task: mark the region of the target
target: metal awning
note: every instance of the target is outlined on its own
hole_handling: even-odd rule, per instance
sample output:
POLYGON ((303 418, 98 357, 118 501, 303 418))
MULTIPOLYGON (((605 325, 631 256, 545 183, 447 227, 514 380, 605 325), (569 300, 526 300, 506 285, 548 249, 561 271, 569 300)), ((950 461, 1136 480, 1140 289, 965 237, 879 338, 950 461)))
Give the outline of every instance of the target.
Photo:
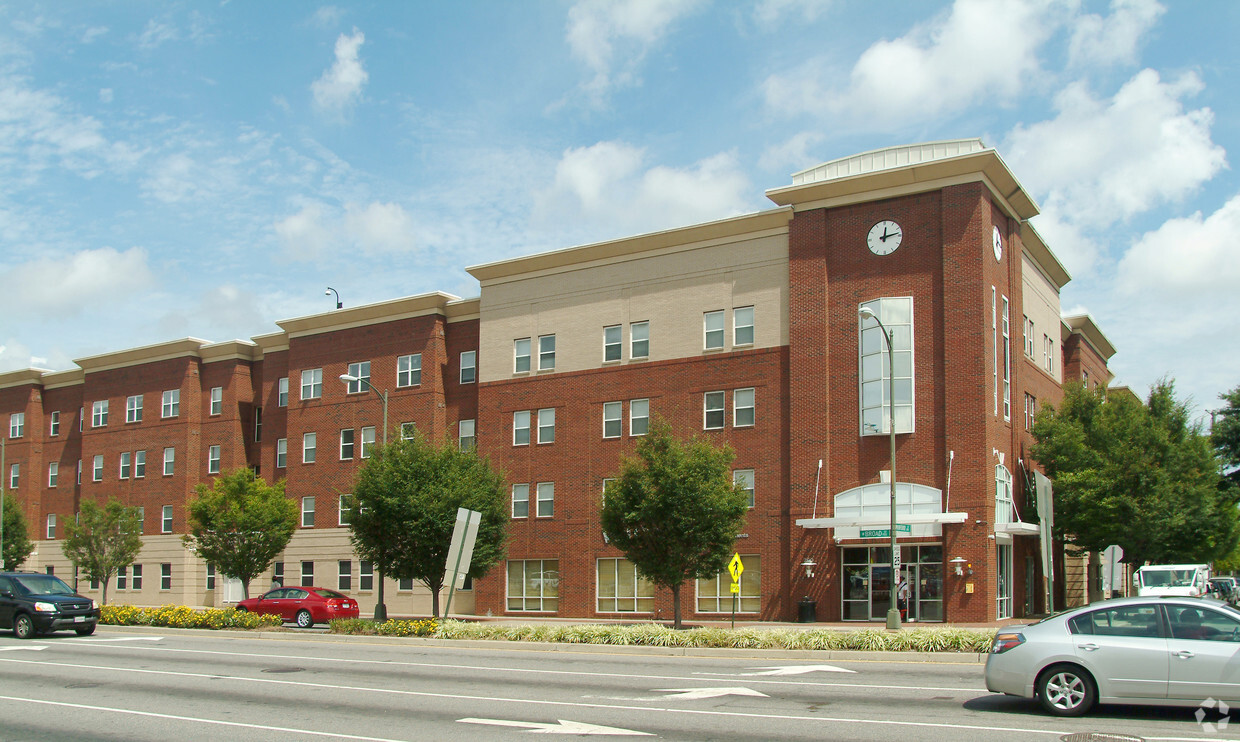
POLYGON ((1008 523, 996 524, 994 529, 996 533, 1013 535, 1030 536, 1040 536, 1040 530, 1039 525, 1021 522, 1010 522, 1008 523))
MULTIPOLYGON (((849 527, 872 528, 878 529, 890 528, 890 518, 877 520, 872 517, 859 518, 853 517, 839 517, 837 518, 822 518, 800 519, 796 520, 795 524, 804 528, 832 528, 849 527)), ((897 522, 901 524, 932 524, 939 525, 946 524, 963 523, 968 520, 968 512, 928 513, 911 514, 906 512, 897 514, 897 522)))

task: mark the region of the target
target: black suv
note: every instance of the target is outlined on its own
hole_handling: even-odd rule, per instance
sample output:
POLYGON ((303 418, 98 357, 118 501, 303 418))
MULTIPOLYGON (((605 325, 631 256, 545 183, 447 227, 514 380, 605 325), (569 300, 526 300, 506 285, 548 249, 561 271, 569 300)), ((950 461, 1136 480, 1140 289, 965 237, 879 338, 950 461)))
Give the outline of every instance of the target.
POLYGON ((71 587, 56 576, 33 572, 0 572, 0 629, 11 629, 18 639, 29 639, 39 634, 73 628, 80 637, 94 633, 101 614, 99 602, 75 593, 71 587))

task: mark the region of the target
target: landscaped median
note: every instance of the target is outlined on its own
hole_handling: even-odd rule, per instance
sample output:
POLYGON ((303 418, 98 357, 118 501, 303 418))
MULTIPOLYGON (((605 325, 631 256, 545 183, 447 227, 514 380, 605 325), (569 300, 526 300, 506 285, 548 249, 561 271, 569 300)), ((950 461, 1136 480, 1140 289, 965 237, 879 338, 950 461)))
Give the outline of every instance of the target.
MULTIPOLYGON (((365 619, 335 619, 330 624, 331 634, 434 638, 444 640, 481 640, 651 647, 920 652, 927 653, 988 653, 995 630, 921 626, 896 632, 875 628, 853 630, 740 627, 734 628, 702 627, 676 630, 659 623, 620 625, 580 624, 529 624, 513 625, 453 620, 422 619, 416 620, 393 619, 380 623, 365 619)), ((231 608, 198 610, 185 606, 142 608, 130 606, 103 606, 101 620, 103 624, 209 629, 268 629, 281 627, 280 617, 237 611, 231 608)))

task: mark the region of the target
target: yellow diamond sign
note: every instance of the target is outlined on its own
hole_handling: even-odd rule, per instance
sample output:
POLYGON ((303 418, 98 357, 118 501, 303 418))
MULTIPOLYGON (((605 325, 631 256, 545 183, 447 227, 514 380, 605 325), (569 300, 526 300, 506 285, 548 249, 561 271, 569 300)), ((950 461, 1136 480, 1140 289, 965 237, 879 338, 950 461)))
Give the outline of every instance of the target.
POLYGON ((743 564, 739 555, 739 553, 735 553, 728 566, 733 582, 738 582, 740 577, 744 570, 743 564))

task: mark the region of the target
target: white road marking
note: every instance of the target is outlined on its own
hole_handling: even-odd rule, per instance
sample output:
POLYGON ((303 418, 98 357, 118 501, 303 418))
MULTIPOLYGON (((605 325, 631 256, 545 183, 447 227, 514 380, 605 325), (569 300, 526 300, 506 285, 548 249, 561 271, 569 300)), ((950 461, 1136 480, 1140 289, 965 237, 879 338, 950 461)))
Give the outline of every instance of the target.
POLYGON ((807 674, 813 672, 826 672, 845 673, 856 674, 855 670, 847 669, 829 665, 800 665, 798 666, 785 666, 766 668, 761 672, 740 673, 743 676, 765 676, 788 675, 798 675, 807 674))
POLYGON ((655 692, 675 694, 663 698, 670 700, 695 700, 732 695, 758 697, 769 697, 768 695, 745 687, 722 687, 718 688, 672 689, 651 689, 655 692))
POLYGON ((67 638, 62 641, 78 643, 108 643, 129 642, 142 641, 155 642, 162 641, 164 637, 118 637, 114 638, 88 637, 67 638))
POLYGON ((556 724, 514 721, 494 719, 472 718, 463 718, 456 721, 463 723, 520 728, 535 733, 586 735, 645 736, 654 736, 650 733, 558 719, 556 724))
POLYGON ((10 651, 31 650, 36 651, 48 649, 48 645, 19 645, 17 646, 10 646, 0 647, 0 651, 10 651))

